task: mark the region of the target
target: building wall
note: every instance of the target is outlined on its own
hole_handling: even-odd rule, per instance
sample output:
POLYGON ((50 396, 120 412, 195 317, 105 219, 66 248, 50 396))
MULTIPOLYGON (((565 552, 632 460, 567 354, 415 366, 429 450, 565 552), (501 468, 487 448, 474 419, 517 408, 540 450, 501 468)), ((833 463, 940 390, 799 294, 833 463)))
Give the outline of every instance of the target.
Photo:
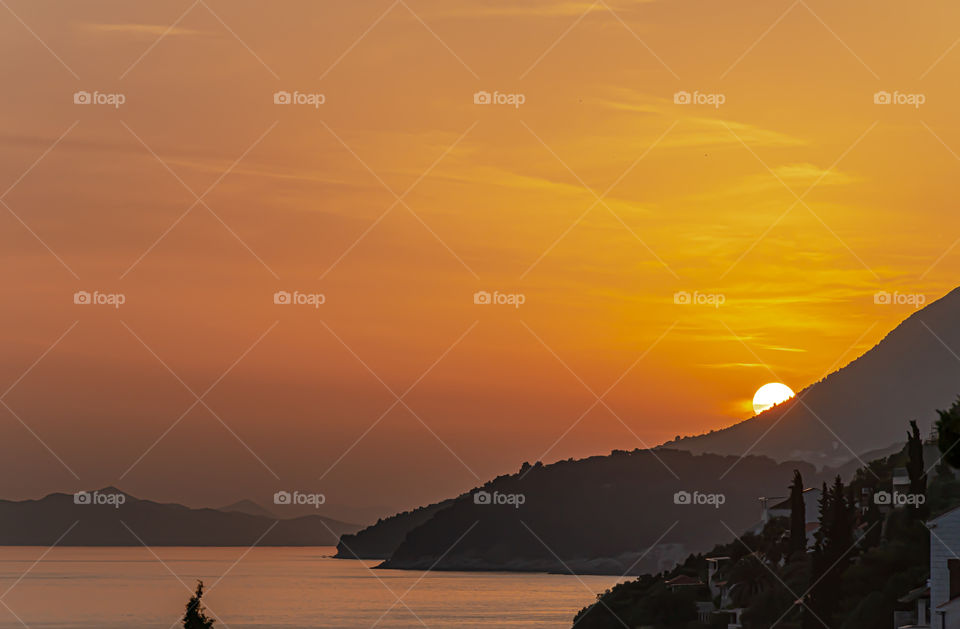
POLYGON ((931 528, 930 551, 930 586, 931 598, 930 602, 933 626, 939 629, 960 629, 960 605, 954 604, 945 609, 939 607, 949 600, 949 579, 948 560, 960 557, 960 508, 944 515, 928 524, 931 528), (941 618, 945 618, 947 624, 941 625, 941 618), (947 611, 944 616, 939 615, 939 611, 947 611))

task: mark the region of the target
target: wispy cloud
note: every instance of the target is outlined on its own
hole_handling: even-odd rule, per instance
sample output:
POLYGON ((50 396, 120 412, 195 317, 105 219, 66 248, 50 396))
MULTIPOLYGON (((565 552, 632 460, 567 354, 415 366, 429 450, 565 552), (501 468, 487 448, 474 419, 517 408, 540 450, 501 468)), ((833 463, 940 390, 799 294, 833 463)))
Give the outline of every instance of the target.
POLYGON ((100 33, 114 33, 145 37, 172 36, 201 36, 207 34, 202 31, 177 27, 172 28, 168 25, 156 24, 116 23, 80 23, 79 28, 84 31, 100 33))
MULTIPOLYGON (((552 2, 548 0, 537 0, 520 3, 502 2, 475 3, 471 6, 462 5, 454 7, 452 2, 439 12, 432 15, 446 17, 469 17, 478 18, 487 17, 491 18, 500 17, 576 17, 587 13, 606 12, 607 8, 601 2, 580 1, 552 2)), ((629 5, 645 4, 658 1, 656 0, 633 0, 629 5)), ((627 9, 622 3, 609 3, 614 10, 627 9)))

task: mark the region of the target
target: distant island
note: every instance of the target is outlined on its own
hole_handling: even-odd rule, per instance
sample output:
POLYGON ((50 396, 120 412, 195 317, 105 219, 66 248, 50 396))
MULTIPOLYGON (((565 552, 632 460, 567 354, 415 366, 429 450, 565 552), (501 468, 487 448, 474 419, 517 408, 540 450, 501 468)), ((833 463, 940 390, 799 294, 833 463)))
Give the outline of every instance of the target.
POLYGON ((134 546, 142 543, 153 546, 250 546, 256 543, 261 546, 331 546, 336 544, 340 535, 355 532, 360 526, 316 515, 285 519, 277 519, 250 500, 221 509, 196 509, 177 504, 168 504, 139 499, 114 487, 107 487, 93 492, 85 492, 78 498, 75 494, 55 493, 38 500, 12 501, 0 500, 0 546, 36 545, 51 546, 63 535, 58 545, 71 546, 134 546), (263 510, 262 514, 255 513, 256 508, 263 510))

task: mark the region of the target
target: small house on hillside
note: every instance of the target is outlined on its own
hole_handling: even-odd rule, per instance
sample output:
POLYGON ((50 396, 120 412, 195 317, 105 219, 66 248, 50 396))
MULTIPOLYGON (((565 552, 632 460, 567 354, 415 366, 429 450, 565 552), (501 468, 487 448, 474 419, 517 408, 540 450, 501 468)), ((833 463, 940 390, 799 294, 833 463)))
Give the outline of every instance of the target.
POLYGON ((930 531, 930 625, 933 629, 960 629, 960 506, 927 521, 927 526, 930 531))
MULTIPOLYGON (((771 519, 775 517, 790 517, 791 513, 790 498, 781 499, 760 498, 762 511, 761 516, 762 523, 765 524, 771 519), (772 506, 768 503, 776 500, 772 506)), ((819 502, 822 492, 821 488, 808 488, 803 491, 805 510, 805 523, 817 522, 819 514, 819 502)))

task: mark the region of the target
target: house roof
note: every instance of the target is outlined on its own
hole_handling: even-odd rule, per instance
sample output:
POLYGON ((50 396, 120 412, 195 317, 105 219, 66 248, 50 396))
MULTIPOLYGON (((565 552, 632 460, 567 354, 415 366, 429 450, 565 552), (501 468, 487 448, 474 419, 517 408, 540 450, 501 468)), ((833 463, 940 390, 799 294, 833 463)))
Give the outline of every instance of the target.
MULTIPOLYGON (((790 497, 768 508, 771 510, 790 510, 790 497)), ((803 490, 803 494, 813 491, 819 492, 822 490, 819 488, 815 488, 811 487, 803 490)))
POLYGON ((949 515, 953 514, 959 510, 960 510, 960 506, 957 506, 927 520, 926 523, 929 529, 930 525, 949 515))
POLYGON ((916 600, 930 597, 930 589, 926 586, 922 586, 912 590, 904 596, 899 598, 897 602, 904 603, 908 603, 916 601, 916 600))
POLYGON ((818 530, 820 526, 819 522, 807 522, 805 525, 805 532, 809 533, 818 530))
POLYGON ((669 586, 701 586, 705 584, 699 579, 685 575, 681 575, 664 582, 669 586))

